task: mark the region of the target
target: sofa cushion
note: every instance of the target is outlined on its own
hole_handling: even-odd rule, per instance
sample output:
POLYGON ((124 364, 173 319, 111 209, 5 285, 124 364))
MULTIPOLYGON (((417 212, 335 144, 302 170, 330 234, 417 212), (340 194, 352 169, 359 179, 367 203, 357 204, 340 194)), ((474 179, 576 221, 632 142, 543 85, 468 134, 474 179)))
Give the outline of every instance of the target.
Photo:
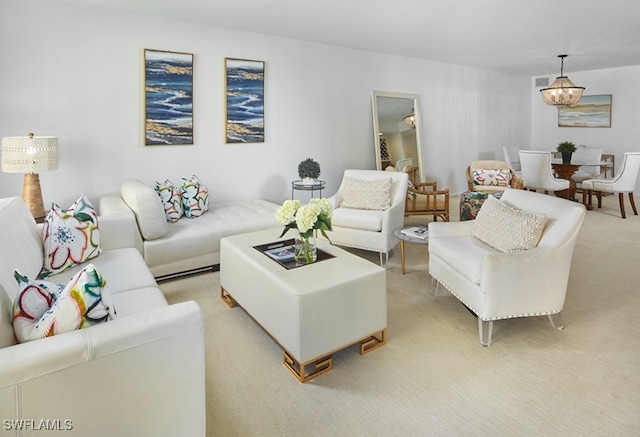
POLYGON ((196 218, 201 216, 209 209, 209 195, 208 190, 204 184, 194 175, 188 180, 183 177, 182 192, 182 198, 184 213, 187 218, 196 218))
POLYGON ((16 294, 15 280, 13 276, 13 269, 18 269, 25 274, 35 278, 42 269, 43 263, 42 234, 29 210, 21 198, 17 197, 0 199, 0 240, 2 247, 0 254, 0 295, 3 289, 9 302, 9 306, 3 309, 9 312, 16 294))
POLYGON ((275 213, 279 205, 268 201, 258 199, 251 200, 220 202, 212 204, 209 212, 196 220, 187 220, 183 219, 169 225, 168 237, 145 242, 144 247, 144 259, 156 277, 168 274, 212 265, 219 262, 220 239, 230 235, 270 228, 274 228, 274 241, 282 231, 275 217, 275 213))
POLYGON ((156 287, 148 287, 127 291, 112 295, 113 303, 114 307, 118 310, 117 317, 120 318, 130 316, 136 316, 143 312, 159 308, 165 307, 169 305, 161 290, 156 287))
POLYGON ((486 255, 499 253, 499 252, 470 235, 468 236, 446 236, 435 238, 430 238, 429 245, 429 253, 440 258, 448 265, 455 269, 459 274, 475 284, 480 284, 484 260, 486 255))
POLYGON ((160 198, 164 208, 166 216, 167 222, 174 222, 180 219, 183 215, 182 192, 181 188, 176 186, 171 181, 167 180, 163 183, 156 182, 155 190, 160 198))
POLYGON ((13 323, 15 333, 19 342, 30 341, 86 327, 107 321, 115 317, 115 313, 108 289, 103 278, 93 265, 89 264, 75 275, 64 288, 61 292, 55 284, 47 286, 32 280, 16 271, 15 277, 20 291, 15 300, 13 323))
POLYGON ((490 195, 483 204, 472 226, 472 235, 500 252, 512 252, 530 249, 537 246, 543 231, 548 217, 544 214, 539 214, 523 211, 506 205, 490 195))
POLYGON ((334 210, 332 214, 332 225, 335 227, 341 227, 378 232, 382 231, 383 211, 378 211, 364 210, 345 208, 340 207, 334 210))
POLYGON ((151 240, 165 236, 168 231, 168 225, 165 214, 164 208, 160 199, 154 189, 137 180, 125 181, 121 186, 121 196, 134 213, 142 237, 146 240, 151 240))
POLYGON ((13 345, 16 341, 12 325, 13 304, 17 289, 13 275, 13 269, 17 268, 32 277, 36 277, 43 266, 42 239, 42 234, 28 208, 20 197, 0 198, 0 241, 3 247, 0 256, 0 348, 13 345))
MULTIPOLYGON (((91 262, 96 268, 108 281, 110 292, 113 295, 126 291, 149 287, 155 287, 157 284, 154 278, 139 251, 133 248, 119 248, 105 251, 98 257, 91 260, 91 262)), ((57 275, 47 278, 51 281, 65 284, 79 271, 85 266, 79 265, 71 268, 57 275)))
POLYGON ((344 183, 342 191, 343 197, 339 207, 346 208, 372 210, 385 210, 390 207, 392 178, 388 178, 371 180, 363 180, 344 176, 344 183))
POLYGON ((84 194, 66 210, 61 209, 57 204, 52 204, 52 209, 47 216, 43 228, 43 237, 44 263, 40 276, 45 277, 60 272, 74 265, 79 264, 97 256, 102 252, 100 244, 100 236, 97 213, 84 194))

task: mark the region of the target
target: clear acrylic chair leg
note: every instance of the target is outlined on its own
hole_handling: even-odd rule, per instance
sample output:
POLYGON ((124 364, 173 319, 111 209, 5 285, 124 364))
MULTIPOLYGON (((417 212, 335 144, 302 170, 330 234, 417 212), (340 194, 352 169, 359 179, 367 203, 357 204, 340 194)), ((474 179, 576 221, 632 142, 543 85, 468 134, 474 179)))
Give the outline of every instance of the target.
POLYGON ((389 252, 381 252, 379 253, 380 259, 380 265, 385 269, 389 268, 388 267, 389 252))
POLYGON ((438 289, 440 285, 439 281, 432 276, 431 277, 429 293, 432 296, 437 296, 438 294, 438 289))
POLYGON ((480 342, 483 347, 489 347, 491 343, 493 325, 493 321, 485 321, 478 317, 478 323, 480 342))
POLYGON ((561 313, 557 313, 553 314, 549 314, 548 317, 551 324, 554 329, 559 330, 563 330, 563 325, 561 315, 561 313))

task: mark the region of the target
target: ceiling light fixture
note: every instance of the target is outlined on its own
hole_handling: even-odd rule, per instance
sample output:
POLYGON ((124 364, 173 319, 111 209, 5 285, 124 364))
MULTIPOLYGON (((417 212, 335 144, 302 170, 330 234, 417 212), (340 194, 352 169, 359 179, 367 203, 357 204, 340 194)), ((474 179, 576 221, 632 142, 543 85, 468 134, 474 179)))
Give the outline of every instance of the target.
POLYGON ((417 128, 416 127, 415 116, 415 108, 413 108, 410 115, 405 116, 403 119, 407 126, 413 129, 417 128))
POLYGON ((547 105, 556 106, 567 106, 575 104, 580 100, 585 88, 576 86, 570 81, 568 77, 563 75, 563 70, 564 58, 568 56, 564 54, 558 56, 561 60, 561 75, 557 77, 550 87, 546 88, 540 90, 542 98, 547 105))

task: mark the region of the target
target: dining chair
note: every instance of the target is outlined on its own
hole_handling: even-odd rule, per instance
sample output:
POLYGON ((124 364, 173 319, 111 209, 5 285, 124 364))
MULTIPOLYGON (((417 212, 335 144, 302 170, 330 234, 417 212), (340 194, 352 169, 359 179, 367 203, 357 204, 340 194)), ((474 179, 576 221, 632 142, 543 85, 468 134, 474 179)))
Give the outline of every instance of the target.
POLYGON ((518 150, 514 147, 508 147, 504 146, 503 149, 503 154, 505 160, 518 178, 521 178, 521 165, 519 157, 518 150))
POLYGON ((598 199, 598 208, 601 208, 602 200, 602 193, 618 193, 620 210, 622 218, 626 218, 624 206, 624 193, 628 193, 629 200, 635 215, 638 215, 633 196, 633 192, 636 186, 638 175, 640 171, 640 152, 625 153, 621 169, 617 176, 612 179, 590 179, 582 181, 583 195, 583 204, 587 205, 591 205, 592 192, 595 192, 598 199))
POLYGON ((571 162, 573 164, 580 165, 580 168, 573 174, 572 178, 577 184, 581 184, 585 180, 599 177, 601 173, 600 163, 602 159, 602 148, 579 146, 572 155, 571 162))
POLYGON ((570 187, 570 181, 556 178, 553 174, 551 164, 552 152, 542 151, 519 150, 519 154, 521 166, 521 177, 524 183, 524 188, 532 191, 543 190, 547 194, 551 191, 558 191, 565 190, 567 194, 570 187))

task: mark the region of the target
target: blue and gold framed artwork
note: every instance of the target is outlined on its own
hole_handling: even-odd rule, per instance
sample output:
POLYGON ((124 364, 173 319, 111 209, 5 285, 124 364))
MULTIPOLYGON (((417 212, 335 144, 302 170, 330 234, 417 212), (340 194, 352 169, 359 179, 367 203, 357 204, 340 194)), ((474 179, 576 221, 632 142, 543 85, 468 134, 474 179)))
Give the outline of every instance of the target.
POLYGON ((158 50, 144 49, 144 74, 145 78, 144 95, 145 106, 144 123, 145 145, 193 145, 193 54, 158 50))
POLYGON ((612 94, 605 95, 593 95, 583 96, 575 105, 558 108, 558 127, 598 127, 611 128, 611 116, 612 94))
POLYGON ((225 58, 225 143, 249 143, 264 142, 264 77, 265 63, 260 61, 241 59, 225 58))

